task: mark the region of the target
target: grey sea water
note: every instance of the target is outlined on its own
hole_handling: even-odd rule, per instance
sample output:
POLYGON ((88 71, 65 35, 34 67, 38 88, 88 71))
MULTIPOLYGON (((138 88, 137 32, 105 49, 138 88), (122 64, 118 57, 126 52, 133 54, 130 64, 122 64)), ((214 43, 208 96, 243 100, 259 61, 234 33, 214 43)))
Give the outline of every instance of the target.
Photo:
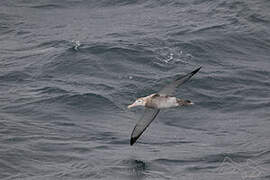
POLYGON ((28 0, 0 0, 0 179, 8 180, 19 179, 33 180, 76 179, 107 179, 133 180, 146 179, 217 180, 266 180, 270 177, 270 2, 266 0, 178 0, 173 1, 135 0, 131 1, 117 0, 88 1, 84 0, 28 0), (192 100, 195 104, 190 107, 163 110, 134 146, 128 145, 131 131, 143 112, 142 107, 129 111, 126 107, 137 98, 158 91, 177 74, 185 74, 200 66, 202 70, 176 92, 178 97, 192 100))

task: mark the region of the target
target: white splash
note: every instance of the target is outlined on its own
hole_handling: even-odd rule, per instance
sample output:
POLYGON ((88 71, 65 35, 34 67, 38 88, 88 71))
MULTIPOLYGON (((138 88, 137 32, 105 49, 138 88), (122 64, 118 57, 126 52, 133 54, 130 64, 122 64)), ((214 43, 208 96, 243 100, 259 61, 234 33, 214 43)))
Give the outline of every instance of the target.
POLYGON ((80 41, 76 40, 72 40, 73 45, 73 49, 77 51, 78 51, 78 47, 79 48, 81 44, 80 45, 80 41))
POLYGON ((170 54, 169 58, 164 60, 164 62, 169 63, 172 59, 173 61, 173 55, 175 54, 171 53, 170 54))
POLYGON ((170 63, 171 64, 178 63, 180 62, 184 64, 188 64, 190 63, 189 61, 193 58, 191 54, 187 53, 184 53, 181 49, 177 48, 176 49, 166 48, 156 49, 157 57, 161 62, 168 64, 170 63))
POLYGON ((261 167, 255 162, 250 159, 246 160, 246 162, 242 163, 238 163, 234 161, 230 158, 229 157, 225 157, 223 161, 220 165, 218 169, 218 173, 221 175, 238 174, 240 175, 242 180, 246 180, 247 179, 261 177, 264 173, 264 168, 261 167))

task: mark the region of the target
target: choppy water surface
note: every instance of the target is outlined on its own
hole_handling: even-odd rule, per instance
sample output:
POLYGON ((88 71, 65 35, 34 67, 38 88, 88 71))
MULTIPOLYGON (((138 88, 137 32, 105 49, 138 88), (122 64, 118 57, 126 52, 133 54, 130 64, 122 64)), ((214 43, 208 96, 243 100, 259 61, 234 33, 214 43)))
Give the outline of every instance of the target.
POLYGON ((60 1, 46 0, 42 1, 2 0, 0 4, 0 170, 0 179, 172 179, 199 180, 229 180, 270 179, 270 173, 270 39, 270 3, 265 0, 222 0, 142 1, 106 0, 100 1, 70 0, 60 1), (179 109, 163 110, 135 145, 131 147, 129 143, 130 134, 143 109, 127 110, 126 106, 139 97, 158 91, 167 82, 177 74, 184 74, 200 66, 204 68, 177 91, 177 96, 192 100, 196 105, 179 109))

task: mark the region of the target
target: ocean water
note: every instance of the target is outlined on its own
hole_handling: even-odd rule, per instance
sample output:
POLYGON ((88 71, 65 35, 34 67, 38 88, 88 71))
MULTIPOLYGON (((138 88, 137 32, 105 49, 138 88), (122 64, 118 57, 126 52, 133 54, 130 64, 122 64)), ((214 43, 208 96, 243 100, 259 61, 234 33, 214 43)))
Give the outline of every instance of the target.
POLYGON ((132 180, 169 179, 192 180, 270 180, 270 2, 266 0, 155 0, 103 0, 99 1, 75 0, 0 0, 0 179, 6 180, 21 179, 32 180, 79 179, 132 180), (127 109, 127 105, 131 103, 138 97, 145 96, 159 90, 177 74, 185 74, 199 67, 203 67, 190 81, 177 89, 177 97, 188 99, 194 102, 194 106, 162 110, 160 113, 134 146, 129 145, 131 131, 143 112, 143 108, 127 109))

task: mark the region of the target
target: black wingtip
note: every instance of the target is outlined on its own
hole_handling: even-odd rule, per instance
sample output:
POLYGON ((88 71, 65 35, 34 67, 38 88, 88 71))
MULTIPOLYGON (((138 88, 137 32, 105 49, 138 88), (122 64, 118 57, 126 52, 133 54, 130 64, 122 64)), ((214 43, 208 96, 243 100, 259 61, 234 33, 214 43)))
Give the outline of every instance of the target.
POLYGON ((196 74, 202 67, 203 66, 200 67, 190 73, 193 75, 196 74))
POLYGON ((138 138, 132 137, 131 136, 130 143, 131 147, 136 141, 138 138))

